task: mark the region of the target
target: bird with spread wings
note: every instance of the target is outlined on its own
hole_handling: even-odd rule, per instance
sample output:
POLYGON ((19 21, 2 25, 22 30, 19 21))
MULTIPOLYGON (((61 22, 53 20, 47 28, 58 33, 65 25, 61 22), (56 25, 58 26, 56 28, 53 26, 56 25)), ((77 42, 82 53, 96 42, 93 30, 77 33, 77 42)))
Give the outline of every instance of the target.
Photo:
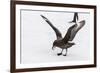
POLYGON ((61 56, 64 49, 66 50, 66 53, 62 55, 65 56, 67 55, 67 49, 73 46, 74 45, 76 44, 72 42, 74 38, 77 33, 85 24, 85 20, 78 21, 78 13, 76 12, 74 13, 74 17, 73 20, 69 23, 71 23, 75 24, 70 27, 69 28, 67 32, 63 38, 62 35, 60 31, 44 16, 42 14, 41 16, 51 27, 54 31, 56 35, 57 38, 53 43, 52 49, 56 47, 58 47, 62 49, 63 50, 59 53, 57 53, 58 57, 60 54, 61 56))

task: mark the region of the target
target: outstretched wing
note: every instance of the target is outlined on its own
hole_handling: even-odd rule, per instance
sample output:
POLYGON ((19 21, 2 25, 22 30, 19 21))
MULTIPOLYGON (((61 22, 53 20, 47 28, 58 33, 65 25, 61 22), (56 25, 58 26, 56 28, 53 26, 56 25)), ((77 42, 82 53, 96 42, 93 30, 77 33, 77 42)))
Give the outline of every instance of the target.
POLYGON ((78 23, 79 25, 78 27, 77 24, 74 25, 69 28, 64 38, 63 39, 63 40, 66 44, 68 41, 72 41, 77 33, 85 24, 85 20, 83 20, 78 23))
POLYGON ((55 27, 53 25, 45 16, 41 15, 41 16, 52 28, 55 32, 56 34, 57 39, 62 38, 62 36, 59 30, 55 27))

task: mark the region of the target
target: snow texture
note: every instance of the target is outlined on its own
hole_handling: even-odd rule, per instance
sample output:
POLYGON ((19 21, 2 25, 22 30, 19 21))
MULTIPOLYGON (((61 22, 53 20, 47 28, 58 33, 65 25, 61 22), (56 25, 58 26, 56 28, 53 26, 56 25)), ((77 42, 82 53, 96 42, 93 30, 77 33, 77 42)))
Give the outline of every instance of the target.
POLYGON ((55 32, 52 29, 45 21, 40 15, 42 14, 43 15, 49 19, 53 24, 56 27, 61 31, 63 37, 64 37, 69 27, 73 25, 73 23, 67 23, 72 20, 74 15, 74 12, 50 12, 38 11, 34 11, 22 10, 21 13, 21 63, 25 64, 48 63, 57 62, 74 61, 85 61, 90 60, 92 56, 91 57, 90 49, 91 51, 90 45, 91 47, 90 42, 91 39, 90 34, 91 31, 90 26, 90 14, 88 13, 78 13, 79 17, 79 22, 80 20, 84 20, 86 21, 85 25, 77 34, 72 42, 76 43, 77 44, 68 49, 68 53, 67 56, 57 56, 57 53, 61 51, 61 49, 60 48, 56 48, 53 50, 52 51, 52 46, 53 42, 56 38, 55 32))

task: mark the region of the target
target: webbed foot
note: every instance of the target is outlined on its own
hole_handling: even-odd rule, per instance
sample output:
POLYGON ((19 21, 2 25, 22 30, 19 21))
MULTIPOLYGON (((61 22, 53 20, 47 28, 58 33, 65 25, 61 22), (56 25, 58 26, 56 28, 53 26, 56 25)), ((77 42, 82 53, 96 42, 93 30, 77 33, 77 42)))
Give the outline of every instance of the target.
POLYGON ((59 56, 63 54, 61 53, 56 54, 59 56))
POLYGON ((65 53, 63 56, 67 56, 65 53))

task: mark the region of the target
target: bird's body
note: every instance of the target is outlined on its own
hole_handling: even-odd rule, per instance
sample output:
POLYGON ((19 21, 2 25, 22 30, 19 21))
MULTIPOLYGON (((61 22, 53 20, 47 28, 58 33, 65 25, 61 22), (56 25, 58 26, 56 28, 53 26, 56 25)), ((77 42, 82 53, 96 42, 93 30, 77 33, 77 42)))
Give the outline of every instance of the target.
MULTIPOLYGON (((71 27, 70 27, 65 35, 65 37, 63 38, 59 30, 55 27, 53 25, 47 18, 42 15, 41 16, 52 28, 55 32, 57 37, 57 38, 53 43, 53 45, 52 50, 54 47, 58 47, 62 49, 61 53, 56 54, 59 55, 61 55, 64 49, 66 50, 66 54, 64 54, 65 57, 67 53, 67 49, 73 46, 74 45, 76 44, 71 41, 74 39, 74 38, 77 32, 84 26, 85 22, 85 20, 83 20, 77 23, 75 20, 74 26, 73 24, 71 27)), ((75 19, 75 17, 79 17, 78 16, 74 16, 74 21, 75 19)), ((76 13, 75 13, 76 15, 78 14, 76 13)), ((77 19, 78 19, 79 18, 77 18, 77 19)))
POLYGON ((54 45, 62 49, 66 49, 72 46, 73 45, 75 44, 73 43, 69 43, 71 42, 65 43, 61 40, 63 39, 59 40, 55 40, 54 42, 55 44, 54 45))

